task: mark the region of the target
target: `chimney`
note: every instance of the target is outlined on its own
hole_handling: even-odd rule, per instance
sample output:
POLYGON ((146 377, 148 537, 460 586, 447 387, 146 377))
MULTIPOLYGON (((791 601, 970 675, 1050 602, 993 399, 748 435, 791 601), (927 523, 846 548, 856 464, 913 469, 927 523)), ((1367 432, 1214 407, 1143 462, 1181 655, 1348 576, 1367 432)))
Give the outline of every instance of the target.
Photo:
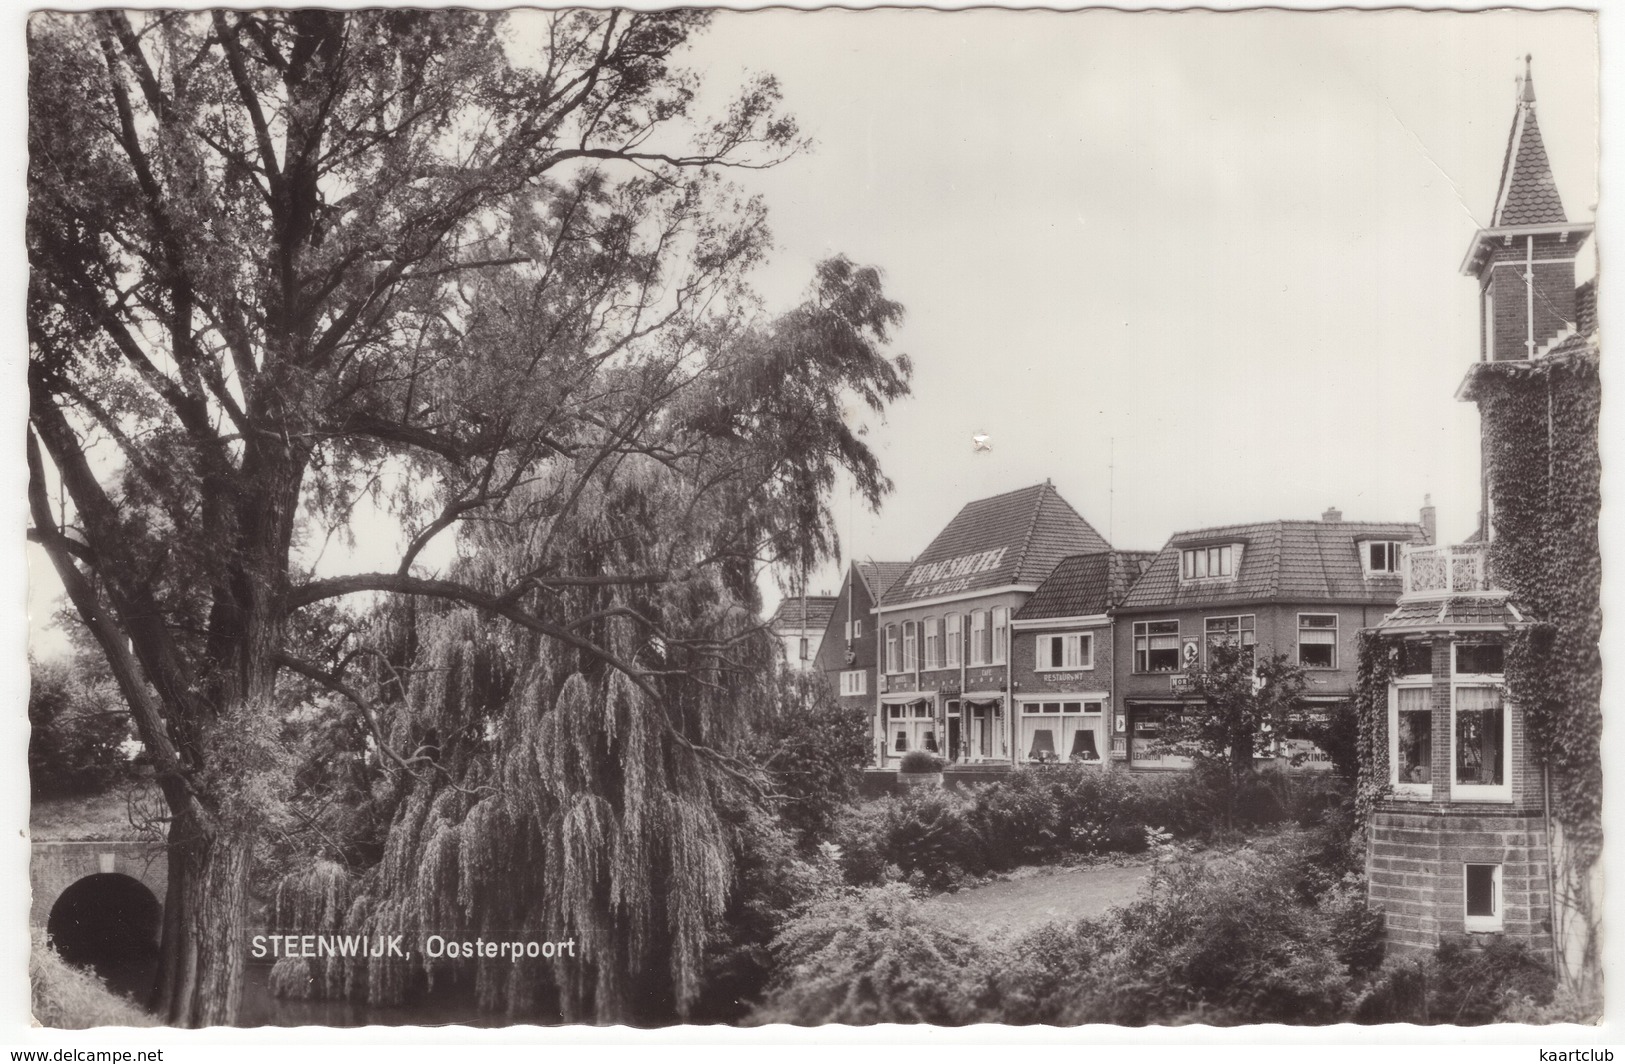
POLYGON ((1342 512, 1334 506, 1324 511, 1321 519, 1325 522, 1342 522, 1342 512))
POLYGON ((1429 545, 1436 543, 1436 511, 1431 501, 1431 494, 1424 495, 1424 503, 1420 511, 1420 522, 1422 526, 1424 535, 1424 542, 1429 545))

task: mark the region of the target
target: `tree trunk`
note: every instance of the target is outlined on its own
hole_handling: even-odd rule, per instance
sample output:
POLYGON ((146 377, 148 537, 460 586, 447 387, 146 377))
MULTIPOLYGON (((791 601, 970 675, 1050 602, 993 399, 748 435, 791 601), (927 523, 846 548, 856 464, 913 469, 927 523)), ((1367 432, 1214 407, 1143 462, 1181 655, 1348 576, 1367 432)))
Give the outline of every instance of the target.
POLYGON ((159 978, 154 993, 154 1009, 165 1024, 191 1028, 235 1024, 241 999, 247 947, 247 888, 252 858, 252 840, 202 829, 194 815, 178 812, 171 828, 168 855, 168 884, 163 926, 159 978))

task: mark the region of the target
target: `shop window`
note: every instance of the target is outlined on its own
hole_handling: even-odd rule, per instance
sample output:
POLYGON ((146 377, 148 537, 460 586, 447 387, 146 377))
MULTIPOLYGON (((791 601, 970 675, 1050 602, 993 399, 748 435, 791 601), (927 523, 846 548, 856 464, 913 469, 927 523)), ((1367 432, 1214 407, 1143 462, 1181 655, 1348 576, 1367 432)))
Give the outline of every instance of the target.
POLYGON ((1104 723, 1101 701, 1058 700, 1022 703, 1019 710, 1020 748, 1025 760, 1038 763, 1070 762, 1079 763, 1100 763, 1104 723))
POLYGON ((1135 622, 1133 626, 1134 652, 1134 670, 1141 673, 1150 672, 1172 672, 1178 670, 1180 663, 1180 628, 1178 620, 1135 622))
POLYGON ((1464 891, 1465 897, 1464 916, 1465 930, 1472 932, 1497 932, 1503 929, 1501 866, 1485 864, 1466 864, 1464 868, 1464 891))

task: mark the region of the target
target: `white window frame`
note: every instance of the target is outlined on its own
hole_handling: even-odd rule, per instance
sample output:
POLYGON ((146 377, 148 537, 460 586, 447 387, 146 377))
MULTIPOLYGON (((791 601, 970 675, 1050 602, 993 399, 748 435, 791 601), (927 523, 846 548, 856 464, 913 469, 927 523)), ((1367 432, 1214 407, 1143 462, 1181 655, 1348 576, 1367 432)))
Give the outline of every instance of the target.
POLYGON ((1203 648, 1204 660, 1210 660, 1207 656, 1215 642, 1215 635, 1229 636, 1229 633, 1214 633, 1208 627, 1210 623, 1217 621, 1235 621, 1238 645, 1245 647, 1257 647, 1257 623, 1255 614, 1243 615, 1220 615, 1203 618, 1203 648), (1248 622, 1247 626, 1243 626, 1243 621, 1248 622))
MULTIPOLYGON (((1389 782, 1395 797, 1432 799, 1432 777, 1437 756, 1436 743, 1430 742, 1429 783, 1416 783, 1398 780, 1399 754, 1399 690, 1404 689, 1432 691, 1431 679, 1426 678, 1396 680, 1389 685, 1388 698, 1388 714, 1389 782)), ((1430 704, 1430 733, 1437 733, 1432 715, 1438 711, 1430 704)))
POLYGON ((1451 689, 1448 755, 1451 800, 1509 802, 1512 798, 1511 707, 1502 684, 1486 679, 1475 679, 1463 682, 1452 680, 1451 689), (1458 692, 1468 688, 1475 689, 1494 688, 1501 692, 1501 731, 1500 752, 1503 783, 1499 785, 1462 783, 1457 780, 1457 718, 1458 692))
POLYGON ((1463 908, 1464 930, 1468 932, 1501 932, 1504 928, 1503 865, 1473 862, 1463 864, 1463 908), (1491 900, 1492 912, 1487 915, 1475 915, 1467 913, 1468 897, 1468 870, 1473 867, 1486 867, 1491 869, 1491 900))
POLYGON ((984 666, 992 663, 987 659, 990 655, 984 653, 984 641, 981 634, 988 631, 989 615, 987 610, 973 610, 970 615, 970 641, 969 666, 984 666))
POLYGON ((993 607, 990 613, 991 637, 991 664, 1008 664, 1009 637, 1010 633, 1010 609, 1006 606, 993 607))
MULTIPOLYGON (((1082 764, 1108 764, 1110 736, 1106 733, 1104 707, 1109 698, 1105 692, 1082 694, 1055 694, 1016 699, 1015 733, 1021 750, 1019 759, 1023 763, 1036 763, 1027 756, 1031 749, 1023 738, 1022 721, 1031 718, 1060 720, 1070 718, 1083 722, 1100 721, 1100 727, 1096 727, 1098 762, 1078 762, 1082 764), (1059 709, 1049 712, 1044 712, 1043 705, 1057 705, 1059 709), (1079 707, 1069 711, 1068 706, 1079 707)), ((1061 763, 1068 763, 1069 758, 1063 758, 1061 763)))
POLYGON ((1035 643, 1034 667, 1036 672, 1054 672, 1088 670, 1094 670, 1094 641, 1092 632, 1067 632, 1063 633, 1047 633, 1038 636, 1035 643), (1062 646, 1062 665, 1052 665, 1054 644, 1058 640, 1062 646))
POLYGON ((892 624, 885 627, 886 649, 885 671, 889 675, 901 673, 900 665, 901 659, 899 625, 892 624))
POLYGON ((856 619, 851 622, 851 639, 855 640, 863 637, 863 623, 862 619, 856 619))
POLYGON ((1183 665, 1182 647, 1182 634, 1180 622, 1177 618, 1158 619, 1132 622, 1131 631, 1131 672, 1143 675, 1154 675, 1178 673, 1183 665), (1166 636, 1172 634, 1175 638, 1175 664, 1171 669, 1149 669, 1150 639, 1157 635, 1166 636), (1153 625, 1166 625, 1171 624, 1175 629, 1171 632, 1152 633, 1149 628, 1153 625), (1146 668, 1140 668, 1140 640, 1146 640, 1146 668))
POLYGON ((917 671, 919 662, 918 629, 918 622, 911 620, 903 622, 902 647, 902 672, 909 673, 917 671))
POLYGON ((922 621, 924 630, 923 669, 933 670, 942 668, 942 653, 941 622, 940 618, 929 616, 922 621))
POLYGON ((1401 551, 1405 541, 1379 539, 1359 540, 1360 554, 1364 575, 1399 575, 1401 571, 1401 551), (1383 546, 1387 561, 1387 567, 1379 568, 1372 563, 1372 547, 1383 546))
POLYGON ((1180 554, 1180 582, 1224 581, 1234 579, 1240 568, 1243 545, 1238 543, 1221 543, 1182 548, 1180 554))
POLYGON ((963 646, 963 616, 958 613, 951 613, 945 619, 945 667, 956 668, 961 666, 963 646))
POLYGON ((840 676, 840 695, 845 696, 862 696, 867 694, 867 671, 863 669, 843 670, 840 676))
POLYGON ((1339 666, 1340 615, 1334 612, 1299 612, 1297 616, 1298 633, 1297 640, 1297 664, 1303 668, 1313 670, 1336 670, 1339 666), (1303 660, 1303 634, 1305 630, 1320 631, 1331 631, 1333 637, 1331 643, 1332 660, 1330 665, 1308 665, 1303 660), (1310 617, 1322 618, 1330 617, 1333 622, 1329 629, 1324 626, 1305 627, 1305 619, 1310 617))

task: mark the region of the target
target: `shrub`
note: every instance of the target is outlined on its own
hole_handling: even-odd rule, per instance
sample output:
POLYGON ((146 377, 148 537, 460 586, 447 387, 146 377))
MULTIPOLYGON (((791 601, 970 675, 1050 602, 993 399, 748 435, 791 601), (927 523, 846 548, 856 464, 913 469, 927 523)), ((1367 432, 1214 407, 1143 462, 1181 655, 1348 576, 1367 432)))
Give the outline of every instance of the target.
POLYGON ((941 757, 926 750, 917 749, 906 752, 900 762, 900 771, 906 773, 934 773, 942 770, 945 763, 941 757))
POLYGON ((108 684, 80 681, 66 664, 30 662, 31 684, 28 706, 30 733, 28 752, 31 792, 35 799, 100 792, 113 782, 131 774, 130 761, 120 746, 130 737, 129 716, 115 688, 108 684))
POLYGON ((1159 866, 1139 899, 1100 922, 1101 943, 1089 947, 1097 956, 1069 1003, 1058 1009, 1062 1022, 1132 1025, 1181 1022, 1322 1024, 1346 1019, 1352 997, 1349 975, 1328 940, 1325 917, 1315 906, 1305 905, 1281 871, 1293 855, 1281 848, 1266 846, 1207 864, 1189 860, 1167 867, 1159 866))
POLYGON ((1060 1024, 1077 995, 1078 987, 1093 977, 1093 971, 1108 943, 1108 930, 1102 921, 1085 919, 1070 923, 1057 923, 1044 926, 1023 935, 1010 948, 999 978, 1000 1022, 1010 1024, 1060 1024))
POLYGON ((751 1014, 753 1023, 821 1024, 825 1023, 868 1024, 885 1022, 960 1025, 996 1018, 991 987, 996 954, 987 947, 926 914, 904 886, 897 884, 849 892, 815 903, 805 915, 791 921, 772 945, 778 969, 764 1004, 751 1014))
POLYGON ((886 855, 905 876, 932 890, 940 890, 953 885, 964 875, 979 875, 987 871, 983 840, 966 816, 969 806, 967 800, 952 792, 940 790, 914 792, 892 802, 890 806, 891 815, 886 826, 886 855))
POLYGON ((104 1026, 144 1027, 157 1025, 157 1019, 111 991, 95 973, 65 963, 49 943, 43 930, 35 929, 32 936, 29 970, 31 986, 31 1006, 34 1019, 42 1026, 61 1029, 79 1029, 104 1026))
POLYGON ((856 796, 863 768, 871 754, 869 713, 861 707, 842 707, 821 678, 797 673, 787 673, 779 678, 771 708, 756 728, 751 756, 770 773, 778 796, 777 811, 799 847, 808 852, 828 838, 843 806, 856 796))
POLYGON ((1481 948, 1458 941, 1443 942, 1434 952, 1411 956, 1386 967, 1358 1003, 1356 1022, 1474 1025, 1502 1022, 1538 1014, 1554 1000, 1554 981, 1550 968, 1522 943, 1497 937, 1481 948))

